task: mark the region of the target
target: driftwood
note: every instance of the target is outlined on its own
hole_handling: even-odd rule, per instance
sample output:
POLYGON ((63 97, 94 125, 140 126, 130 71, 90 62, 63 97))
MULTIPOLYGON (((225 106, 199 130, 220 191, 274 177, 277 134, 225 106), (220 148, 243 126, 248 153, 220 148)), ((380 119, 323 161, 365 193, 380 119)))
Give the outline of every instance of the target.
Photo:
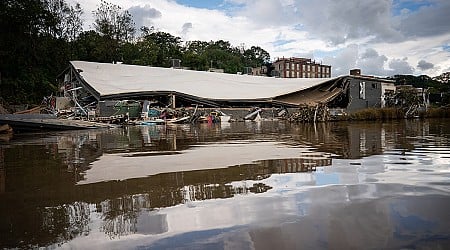
POLYGON ((288 120, 292 122, 322 122, 330 120, 330 115, 328 107, 324 104, 318 104, 315 106, 303 106, 299 107, 298 111, 293 113, 289 116, 288 120))
POLYGON ((39 114, 42 112, 40 111, 46 108, 42 106, 39 106, 29 109, 21 111, 16 112, 13 114, 39 114))

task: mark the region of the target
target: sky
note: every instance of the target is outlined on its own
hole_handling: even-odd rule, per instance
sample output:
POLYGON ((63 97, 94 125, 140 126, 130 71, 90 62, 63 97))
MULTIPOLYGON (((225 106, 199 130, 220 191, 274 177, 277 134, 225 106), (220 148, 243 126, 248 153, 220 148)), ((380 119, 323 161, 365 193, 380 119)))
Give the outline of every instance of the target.
MULTIPOLYGON (((436 76, 450 71, 450 0, 444 0, 258 0, 109 0, 108 2, 118 5, 132 13, 137 29, 143 25, 181 37, 183 41, 199 40, 204 41, 227 40, 235 47, 240 46, 248 47, 259 46, 269 52, 272 60, 282 57, 306 57, 331 66, 333 76, 348 75, 350 69, 361 68, 363 75, 388 76, 399 74, 407 74, 436 76)), ((100 0, 68 0, 69 3, 79 2, 84 11, 85 29, 91 29, 94 18, 92 12, 100 5, 100 0)))

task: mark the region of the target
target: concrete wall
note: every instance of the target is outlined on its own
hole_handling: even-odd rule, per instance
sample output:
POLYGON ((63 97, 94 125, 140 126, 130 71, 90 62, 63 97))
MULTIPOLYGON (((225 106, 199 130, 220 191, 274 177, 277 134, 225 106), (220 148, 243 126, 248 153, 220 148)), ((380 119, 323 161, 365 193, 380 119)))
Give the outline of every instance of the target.
POLYGON ((350 78, 349 92, 350 96, 350 101, 347 107, 347 112, 352 113, 367 108, 381 108, 382 88, 382 82, 373 77, 373 79, 367 78, 350 78))

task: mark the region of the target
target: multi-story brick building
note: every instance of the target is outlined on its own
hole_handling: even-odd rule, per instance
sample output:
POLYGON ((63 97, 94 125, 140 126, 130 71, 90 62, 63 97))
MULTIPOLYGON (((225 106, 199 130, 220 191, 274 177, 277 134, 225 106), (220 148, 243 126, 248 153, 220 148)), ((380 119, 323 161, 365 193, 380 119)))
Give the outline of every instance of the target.
POLYGON ((317 63, 316 62, 306 58, 297 58, 293 57, 289 58, 284 58, 279 58, 271 64, 273 69, 270 75, 285 78, 331 78, 331 66, 317 63))

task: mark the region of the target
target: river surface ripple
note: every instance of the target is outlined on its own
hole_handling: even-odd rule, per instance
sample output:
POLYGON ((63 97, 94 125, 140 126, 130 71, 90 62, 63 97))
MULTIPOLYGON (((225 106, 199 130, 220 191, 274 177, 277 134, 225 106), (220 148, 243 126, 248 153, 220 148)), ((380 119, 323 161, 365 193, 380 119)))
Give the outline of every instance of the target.
POLYGON ((32 248, 43 247, 69 249, 324 249, 446 249, 450 243, 450 119, 385 122, 369 122, 302 124, 291 124, 283 122, 258 122, 165 126, 140 126, 103 130, 76 131, 56 133, 17 134, 12 137, 0 137, 0 248, 32 248))

